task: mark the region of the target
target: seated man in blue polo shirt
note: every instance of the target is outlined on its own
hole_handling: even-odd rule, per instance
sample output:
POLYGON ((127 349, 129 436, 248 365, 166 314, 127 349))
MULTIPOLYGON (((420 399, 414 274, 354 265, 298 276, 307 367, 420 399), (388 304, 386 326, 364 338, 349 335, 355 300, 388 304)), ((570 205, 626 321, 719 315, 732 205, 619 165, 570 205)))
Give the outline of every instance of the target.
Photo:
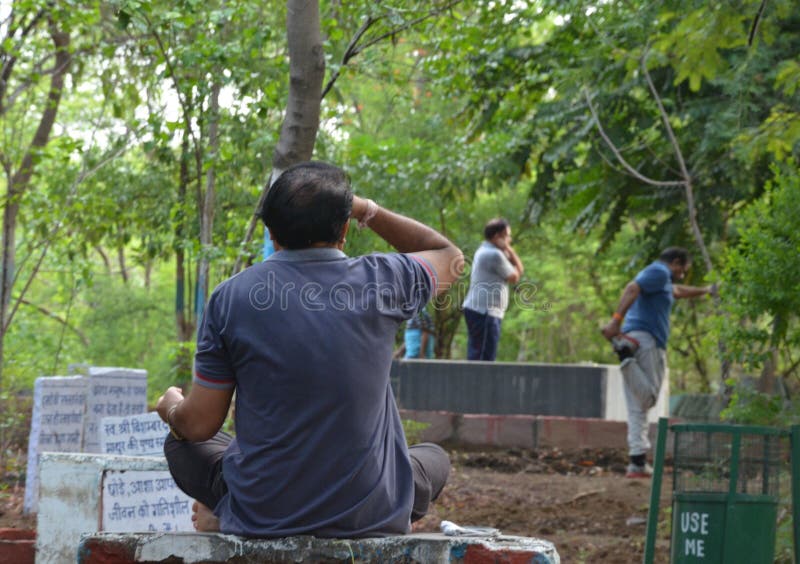
POLYGON ((315 162, 296 165, 285 171, 272 186, 261 213, 277 251, 267 259, 218 285, 210 297, 198 335, 193 387, 185 399, 179 389, 171 386, 158 401, 157 411, 172 429, 164 447, 170 470, 178 486, 196 500, 195 528, 253 537, 280 537, 302 534, 330 537, 378 536, 409 533, 411 521, 421 518, 444 487, 449 471, 448 455, 432 443, 407 447, 389 379, 394 337, 400 324, 422 310, 430 298, 456 280, 463 266, 463 254, 450 241, 429 227, 353 195, 345 172, 331 165, 315 162), (348 258, 343 249, 351 218, 369 227, 399 252, 348 258), (235 438, 220 431, 235 391, 235 438))

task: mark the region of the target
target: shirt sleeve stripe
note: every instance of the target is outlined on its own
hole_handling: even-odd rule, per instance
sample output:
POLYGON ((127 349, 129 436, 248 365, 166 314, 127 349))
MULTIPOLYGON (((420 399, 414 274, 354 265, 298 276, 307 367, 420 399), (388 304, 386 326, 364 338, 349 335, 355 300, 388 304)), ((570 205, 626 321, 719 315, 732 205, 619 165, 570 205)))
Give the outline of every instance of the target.
POLYGON ((203 376, 199 373, 195 371, 194 378, 195 382, 205 387, 216 389, 228 389, 235 386, 235 379, 231 378, 222 380, 218 379, 213 379, 203 376))
POLYGON ((418 262, 423 268, 426 272, 430 278, 432 286, 432 292, 435 293, 438 286, 438 278, 436 274, 435 269, 431 266, 429 262, 423 258, 413 254, 409 255, 409 256, 418 262))

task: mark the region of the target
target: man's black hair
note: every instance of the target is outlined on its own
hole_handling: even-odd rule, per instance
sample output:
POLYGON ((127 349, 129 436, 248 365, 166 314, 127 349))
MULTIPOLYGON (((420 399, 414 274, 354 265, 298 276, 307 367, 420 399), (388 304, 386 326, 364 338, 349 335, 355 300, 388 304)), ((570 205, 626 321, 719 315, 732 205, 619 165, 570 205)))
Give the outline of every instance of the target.
POLYGON ((349 178, 342 169, 324 162, 312 161, 295 164, 284 171, 271 187, 260 211, 260 217, 278 244, 287 249, 301 249, 310 247, 316 243, 325 243, 332 244, 339 241, 342 229, 350 217, 353 198, 349 178))
POLYGON ((659 260, 669 264, 677 259, 681 265, 685 265, 691 262, 692 258, 688 250, 680 247, 668 247, 662 251, 659 260))
POLYGON ((485 225, 484 230, 484 235, 486 240, 488 241, 495 237, 498 234, 502 233, 509 228, 510 224, 506 219, 502 218, 496 218, 491 220, 485 225))

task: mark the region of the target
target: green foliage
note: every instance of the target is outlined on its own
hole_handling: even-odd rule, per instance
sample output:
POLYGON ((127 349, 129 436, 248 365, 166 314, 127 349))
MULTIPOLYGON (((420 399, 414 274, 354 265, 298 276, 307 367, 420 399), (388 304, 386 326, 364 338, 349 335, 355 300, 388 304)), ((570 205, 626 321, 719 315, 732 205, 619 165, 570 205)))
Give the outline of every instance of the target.
POLYGON ((744 383, 731 379, 726 383, 733 389, 729 405, 721 413, 721 419, 740 424, 746 424, 785 427, 800 423, 800 403, 790 401, 778 395, 761 393, 754 389, 752 383, 744 383))
POLYGON ((723 280, 721 288, 724 306, 729 316, 720 329, 729 344, 729 353, 732 359, 753 368, 759 367, 776 352, 786 374, 796 372, 797 364, 793 359, 800 341, 800 324, 796 315, 800 308, 800 237, 796 225, 796 219, 800 213, 800 202, 796 196, 800 191, 800 181, 794 163, 790 161, 786 168, 774 168, 775 180, 767 184, 763 196, 740 213, 734 225, 737 238, 724 255, 723 280))
POLYGON ((794 535, 793 524, 792 499, 789 493, 781 498, 781 506, 786 508, 785 512, 780 512, 778 521, 776 535, 775 562, 781 564, 790 564, 794 562, 794 535))
MULTIPOLYGON (((107 279, 99 279, 85 294, 84 298, 91 307, 84 311, 80 323, 84 327, 90 343, 82 352, 82 361, 95 366, 120 366, 142 368, 148 370, 148 395, 151 401, 158 397, 168 386, 176 382, 175 360, 181 345, 176 342, 174 325, 171 321, 171 302, 168 298, 170 286, 168 277, 162 284, 158 279, 150 289, 145 288, 139 283, 119 284, 107 279)), ((168 275, 167 271, 160 275, 168 275)))
MULTIPOLYGON (((723 8, 698 2, 674 2, 625 4, 572 1, 534 4, 514 14, 517 25, 500 29, 481 43, 483 49, 453 57, 462 66, 448 67, 440 82, 451 92, 468 101, 465 113, 481 140, 512 131, 518 147, 527 148, 525 169, 537 170, 530 192, 531 210, 549 210, 572 219, 575 230, 599 230, 602 234, 601 249, 606 250, 629 220, 645 225, 636 244, 637 260, 653 259, 661 248, 671 244, 695 247, 689 230, 685 195, 682 187, 655 187, 629 175, 601 137, 587 107, 586 97, 592 100, 602 126, 626 160, 643 176, 659 182, 679 180, 677 155, 661 122, 661 115, 641 70, 644 58, 693 180, 699 224, 708 242, 725 236, 727 217, 736 207, 758 195, 769 172, 759 154, 746 154, 744 131, 792 151, 792 136, 778 126, 765 130, 770 114, 785 105, 796 110, 798 101, 791 70, 800 39, 790 1, 771 4, 755 47, 747 48, 748 26, 760 3, 752 0, 723 8)), ((498 25, 491 18, 472 25, 498 25)))
POLYGON ((421 422, 409 419, 401 419, 407 444, 410 446, 421 441, 422 434, 430 425, 430 423, 421 422))
MULTIPOLYGON (((605 3, 583 0, 528 2, 466 0, 453 4, 404 0, 378 2, 322 3, 328 77, 342 73, 322 103, 322 124, 314 156, 346 166, 357 192, 446 232, 470 257, 480 241, 483 223, 495 215, 509 218, 527 273, 505 318, 499 358, 508 361, 613 362, 615 357, 597 331, 614 307, 624 284, 666 245, 694 246, 682 187, 654 187, 630 176, 600 136, 586 102, 589 97, 608 136, 635 170, 657 182, 677 179, 678 163, 642 69, 644 59, 694 182, 698 219, 716 265, 722 264, 724 318, 712 323, 710 301, 676 304, 669 355, 674 389, 712 390, 718 336, 725 337, 731 360, 756 368, 777 352, 779 372, 793 375, 798 361, 798 246, 792 218, 797 216, 798 174, 793 160, 800 138, 800 16, 791 0, 770 0, 752 46, 747 45, 749 27, 761 0, 605 3), (371 21, 359 45, 375 43, 343 63, 354 34, 371 21)), ((73 63, 51 143, 36 152, 33 188, 21 196, 17 238, 19 282, 34 278, 5 338, 6 371, 12 384, 29 386, 36 376, 66 372, 70 362, 140 366, 149 370, 151 400, 169 383, 186 383, 195 321, 190 306, 200 260, 212 260, 211 286, 228 275, 263 182, 267 180, 288 86, 284 7, 269 11, 255 2, 119 0, 62 7, 39 1, 13 4, 29 16, 44 7, 73 30, 73 63), (217 175, 212 244, 200 247, 201 210, 208 171, 217 175), (223 88, 217 152, 209 151, 210 96, 215 82, 223 88), (177 257, 185 262, 183 286, 177 279, 177 257), (180 334, 175 334, 179 312, 187 318, 180 334)), ((17 162, 44 106, 48 75, 37 66, 53 49, 43 25, 24 43, 6 42, 3 54, 18 57, 9 91, 26 92, 2 109, 3 159, 17 162)), ((434 308, 439 357, 464 357, 466 337, 459 307, 467 286, 466 277, 434 308)), ((373 233, 350 231, 349 254, 388 249, 373 233)), ((708 274, 696 267, 689 283, 700 284, 708 274)))
POLYGON ((0 476, 16 476, 19 480, 24 473, 24 462, 27 456, 26 442, 29 430, 30 396, 26 397, 19 394, 17 390, 5 390, 0 393, 0 476))

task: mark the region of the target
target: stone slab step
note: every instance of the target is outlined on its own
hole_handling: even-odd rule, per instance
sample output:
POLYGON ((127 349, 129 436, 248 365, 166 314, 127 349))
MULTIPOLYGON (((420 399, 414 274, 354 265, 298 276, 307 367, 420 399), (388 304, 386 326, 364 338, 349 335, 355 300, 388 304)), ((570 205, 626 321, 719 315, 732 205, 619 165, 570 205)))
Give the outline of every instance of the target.
POLYGON ((249 564, 310 562, 323 563, 378 563, 435 564, 439 563, 474 564, 504 563, 515 564, 560 564, 560 558, 554 545, 546 540, 514 536, 480 537, 451 537, 440 534, 424 533, 382 538, 356 539, 324 539, 307 536, 290 537, 279 539, 247 539, 235 536, 210 533, 96 533, 82 536, 78 550, 78 564, 179 563, 198 563, 211 564, 224 563, 249 564))

